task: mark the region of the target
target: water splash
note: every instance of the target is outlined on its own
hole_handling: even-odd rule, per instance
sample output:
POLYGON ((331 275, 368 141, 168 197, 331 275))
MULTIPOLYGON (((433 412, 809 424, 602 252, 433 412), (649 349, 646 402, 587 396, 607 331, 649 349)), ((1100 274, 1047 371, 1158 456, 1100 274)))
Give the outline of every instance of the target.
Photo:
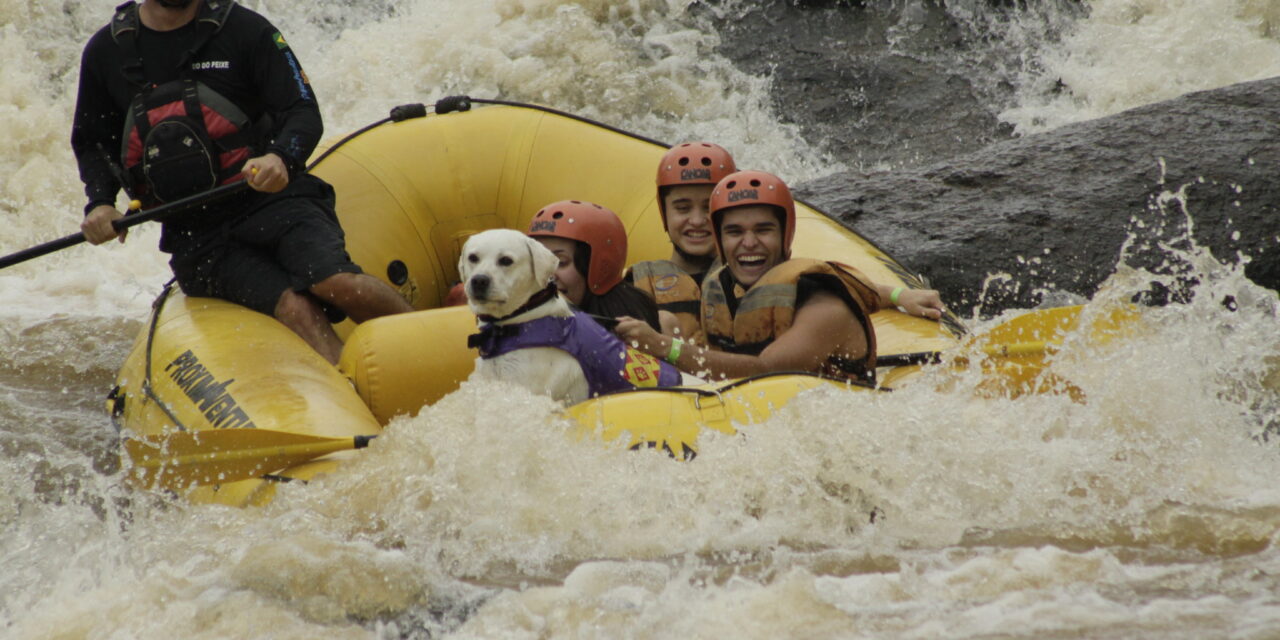
MULTIPOLYGON (((1008 398, 983 395, 976 371, 937 372, 896 393, 812 392, 738 436, 708 436, 692 464, 572 437, 550 403, 511 387, 470 384, 412 419, 403 418, 340 471, 311 483, 286 485, 271 506, 246 510, 191 506, 124 488, 111 462, 111 433, 99 402, 121 353, 93 342, 126 343, 166 268, 146 232, 122 248, 81 248, 1 276, 1 457, 0 629, 16 638, 109 635, 136 637, 680 637, 1073 635, 1190 637, 1224 633, 1260 637, 1277 632, 1275 532, 1280 521, 1274 442, 1260 444, 1280 420, 1280 345, 1276 296, 1178 237, 1194 214, 1173 184, 1136 222, 1134 243, 1170 254, 1192 294, 1180 303, 1148 309, 1132 335, 1100 345, 1071 336, 1049 370, 1083 390, 1083 401, 1065 394, 1008 398), (36 401, 64 386, 74 401, 36 401), (48 309, 78 310, 49 321, 48 309)), ((568 102, 656 137, 718 137, 715 117, 652 115, 626 84, 667 81, 702 96, 677 68, 703 54, 707 35, 688 31, 676 3, 383 3, 355 13, 335 3, 260 2, 312 66, 336 71, 314 74, 333 131, 378 118, 412 76, 375 55, 390 37, 415 42, 424 78, 405 98, 448 94, 487 77, 504 97, 534 100, 538 91, 499 73, 526 64, 554 67, 575 60, 562 35, 595 34, 604 52, 639 68, 625 79, 589 78, 595 96, 549 87, 568 102), (456 47, 494 61, 452 77, 425 51, 431 39, 449 36, 439 22, 453 25, 456 47), (486 25, 507 39, 485 41, 486 25)), ((75 173, 60 136, 22 130, 42 124, 40 111, 68 110, 76 51, 109 8, 10 3, 2 8, 4 49, 27 67, 1 71, 15 137, 30 136, 27 155, 0 149, 1 167, 53 185, 75 173), (52 78, 53 95, 36 90, 52 78)), ((1 208, 9 250, 79 219, 79 189, 5 186, 1 208)), ((1154 281, 1175 284, 1174 275, 1121 264, 1085 311, 1102 315, 1154 281)), ((792 147, 767 137, 741 139, 745 154, 789 156, 792 147)), ((752 90, 721 91, 752 106, 752 90)), ((724 87, 739 80, 706 72, 724 87)), ((1003 319, 972 320, 979 331, 1003 319)), ((714 113, 695 101, 690 112, 714 113)))
POLYGON ((1060 39, 1036 50, 1034 64, 1028 65, 1028 73, 1020 82, 1018 105, 1003 112, 1000 118, 1015 125, 1018 133, 1033 133, 1198 91, 1280 75, 1280 41, 1276 36, 1276 25, 1280 23, 1280 4, 1271 0, 1225 0, 1217 3, 1186 0, 1155 2, 1136 0, 1096 0, 1089 3, 1089 15, 1060 39))

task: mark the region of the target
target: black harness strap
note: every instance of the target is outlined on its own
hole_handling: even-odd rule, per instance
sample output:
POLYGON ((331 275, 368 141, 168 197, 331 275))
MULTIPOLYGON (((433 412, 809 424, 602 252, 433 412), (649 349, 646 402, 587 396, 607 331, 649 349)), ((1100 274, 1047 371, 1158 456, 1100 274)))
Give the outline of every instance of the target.
MULTIPOLYGON (((137 40, 141 25, 138 6, 134 0, 129 0, 116 7, 111 26, 111 37, 123 51, 125 60, 122 72, 127 80, 139 87, 147 87, 142 61, 138 51, 137 40)), ((206 0, 197 18, 197 36, 192 47, 184 57, 179 66, 180 72, 184 76, 190 73, 190 66, 195 56, 221 29, 235 4, 234 0, 206 0)))
POLYGON ((657 306, 660 310, 664 310, 673 313, 686 313, 698 316, 701 311, 701 302, 697 300, 684 300, 680 301, 658 303, 657 306))
POLYGON ((140 24, 137 5, 133 0, 129 0, 117 7, 111 25, 111 34, 113 39, 123 52, 125 61, 122 72, 126 79, 137 86, 145 86, 146 82, 141 59, 136 42, 140 24))
POLYGON ((731 318, 735 317, 741 300, 735 294, 736 281, 728 267, 722 269, 719 275, 719 282, 726 298, 726 303, 729 309, 731 318))

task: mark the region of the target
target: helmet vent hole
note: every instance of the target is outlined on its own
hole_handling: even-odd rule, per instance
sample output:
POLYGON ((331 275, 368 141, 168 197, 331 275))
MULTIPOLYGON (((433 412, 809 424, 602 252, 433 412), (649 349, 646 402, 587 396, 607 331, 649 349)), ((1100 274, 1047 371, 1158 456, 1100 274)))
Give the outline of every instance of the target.
POLYGON ((557 211, 553 213, 551 217, 556 220, 563 218, 564 214, 564 213, 560 211, 557 211))
POLYGON ((735 188, 738 182, 734 181, 730 181, 725 185, 726 189, 731 190, 735 188))
POLYGON ((749 184, 753 187, 758 187, 762 184, 761 183, 759 179, 752 179, 749 184))
POLYGON ((678 160, 678 164, 682 166, 687 166, 690 160, 686 157, 682 157, 678 160))
POLYGON ((703 166, 708 167, 712 165, 712 161, 711 158, 707 157, 704 156, 701 160, 701 162, 703 166))

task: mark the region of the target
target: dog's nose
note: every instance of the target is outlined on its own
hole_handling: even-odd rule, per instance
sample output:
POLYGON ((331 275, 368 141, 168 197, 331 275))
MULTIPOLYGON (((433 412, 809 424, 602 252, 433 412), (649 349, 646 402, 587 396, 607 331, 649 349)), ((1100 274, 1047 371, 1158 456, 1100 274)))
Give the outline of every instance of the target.
POLYGON ((471 277, 468 286, 472 295, 476 297, 483 297, 487 292, 491 284, 491 280, 490 276, 483 274, 476 274, 471 277))

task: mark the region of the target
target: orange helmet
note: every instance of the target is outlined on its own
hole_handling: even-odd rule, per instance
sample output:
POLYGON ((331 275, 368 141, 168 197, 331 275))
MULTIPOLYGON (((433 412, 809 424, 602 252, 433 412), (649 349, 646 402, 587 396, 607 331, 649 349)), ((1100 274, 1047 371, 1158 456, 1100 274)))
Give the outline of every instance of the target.
POLYGON ((665 229, 667 224, 662 192, 663 187, 704 184, 715 185, 724 177, 736 171, 736 167, 732 157, 727 150, 717 144, 705 142, 691 142, 677 145, 668 150, 660 162, 656 181, 659 188, 659 206, 665 229))
POLYGON ((722 258, 724 257, 719 233, 720 221, 725 211, 736 207, 750 205, 767 205, 779 208, 783 213, 783 258, 789 257, 796 226, 796 217, 794 200, 787 185, 775 175, 760 171, 740 171, 727 176, 716 185, 710 200, 710 207, 713 233, 722 258))
POLYGON ((592 250, 586 276, 588 289, 594 294, 600 295, 609 291, 622 280, 627 252, 627 236, 622 222, 614 212, 597 204, 576 200, 564 200, 547 205, 533 217, 527 234, 531 237, 561 237, 584 243, 592 250))

